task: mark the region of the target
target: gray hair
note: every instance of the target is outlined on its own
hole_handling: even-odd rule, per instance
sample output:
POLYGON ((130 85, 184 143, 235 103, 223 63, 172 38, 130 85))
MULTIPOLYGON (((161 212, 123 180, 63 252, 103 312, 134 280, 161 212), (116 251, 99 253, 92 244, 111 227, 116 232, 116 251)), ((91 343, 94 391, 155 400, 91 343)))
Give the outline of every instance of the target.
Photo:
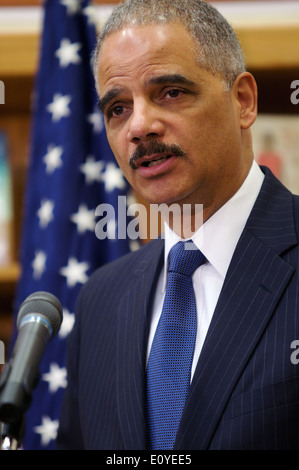
POLYGON ((96 46, 92 58, 92 65, 97 87, 98 57, 101 45, 105 38, 129 25, 141 26, 151 24, 181 23, 195 40, 199 64, 209 70, 214 74, 220 73, 223 77, 228 88, 230 88, 238 75, 246 70, 243 53, 235 32, 227 21, 212 5, 200 0, 125 0, 114 8, 111 15, 99 33, 96 46))

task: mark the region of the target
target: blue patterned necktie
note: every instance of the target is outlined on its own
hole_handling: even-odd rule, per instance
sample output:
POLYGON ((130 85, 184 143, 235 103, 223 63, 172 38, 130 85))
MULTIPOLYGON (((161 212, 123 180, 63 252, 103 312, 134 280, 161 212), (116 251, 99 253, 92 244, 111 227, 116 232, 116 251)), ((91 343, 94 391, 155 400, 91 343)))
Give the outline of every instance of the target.
POLYGON ((197 318, 195 296, 191 277, 196 268, 205 262, 205 257, 195 246, 191 240, 187 242, 179 242, 170 250, 169 257, 168 279, 163 309, 153 342, 147 366, 147 420, 149 443, 151 449, 169 450, 173 448, 174 442, 189 388, 191 371, 197 328, 197 318))

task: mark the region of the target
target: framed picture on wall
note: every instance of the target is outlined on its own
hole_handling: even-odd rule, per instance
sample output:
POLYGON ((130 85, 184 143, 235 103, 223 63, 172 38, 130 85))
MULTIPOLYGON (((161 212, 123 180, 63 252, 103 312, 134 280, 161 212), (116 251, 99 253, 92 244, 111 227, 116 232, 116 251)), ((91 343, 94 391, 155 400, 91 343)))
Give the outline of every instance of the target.
POLYGON ((299 116, 295 115, 282 115, 260 114, 252 127, 253 145, 256 161, 261 165, 268 166, 281 182, 292 192, 299 195, 299 116))

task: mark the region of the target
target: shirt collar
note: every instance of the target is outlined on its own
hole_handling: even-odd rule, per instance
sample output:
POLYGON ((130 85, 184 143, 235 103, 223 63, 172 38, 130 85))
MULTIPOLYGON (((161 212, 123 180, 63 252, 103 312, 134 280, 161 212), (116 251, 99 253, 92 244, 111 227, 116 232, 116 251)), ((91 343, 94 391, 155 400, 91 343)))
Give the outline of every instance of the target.
MULTIPOLYGON (((228 201, 193 234, 192 240, 205 256, 208 262, 213 266, 223 279, 225 276, 238 241, 242 233, 246 223, 260 190, 264 177, 263 173, 256 162, 254 160, 251 168, 245 180, 242 185, 232 198, 228 201)), ((163 290, 165 290, 167 279, 168 257, 169 252, 174 244, 183 239, 169 228, 168 223, 164 223, 164 231, 165 245, 164 258, 163 290)))

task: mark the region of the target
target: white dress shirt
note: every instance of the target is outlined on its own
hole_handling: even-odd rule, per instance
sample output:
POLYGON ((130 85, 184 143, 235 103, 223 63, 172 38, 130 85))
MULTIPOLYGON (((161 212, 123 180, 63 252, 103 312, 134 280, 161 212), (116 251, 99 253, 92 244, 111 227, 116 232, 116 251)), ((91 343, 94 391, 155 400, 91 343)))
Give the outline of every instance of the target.
MULTIPOLYGON (((264 177, 263 173, 255 161, 254 161, 247 177, 237 193, 199 228, 192 237, 194 243, 206 257, 207 262, 196 270, 193 275, 193 280, 197 309, 197 335, 191 375, 192 378, 220 293, 231 260, 237 244, 260 190, 264 177)), ((168 254, 173 245, 182 239, 165 224, 164 238, 165 242, 164 265, 158 281, 154 299, 150 331, 149 336, 147 357, 148 357, 155 332, 162 310, 167 280, 168 254)))

